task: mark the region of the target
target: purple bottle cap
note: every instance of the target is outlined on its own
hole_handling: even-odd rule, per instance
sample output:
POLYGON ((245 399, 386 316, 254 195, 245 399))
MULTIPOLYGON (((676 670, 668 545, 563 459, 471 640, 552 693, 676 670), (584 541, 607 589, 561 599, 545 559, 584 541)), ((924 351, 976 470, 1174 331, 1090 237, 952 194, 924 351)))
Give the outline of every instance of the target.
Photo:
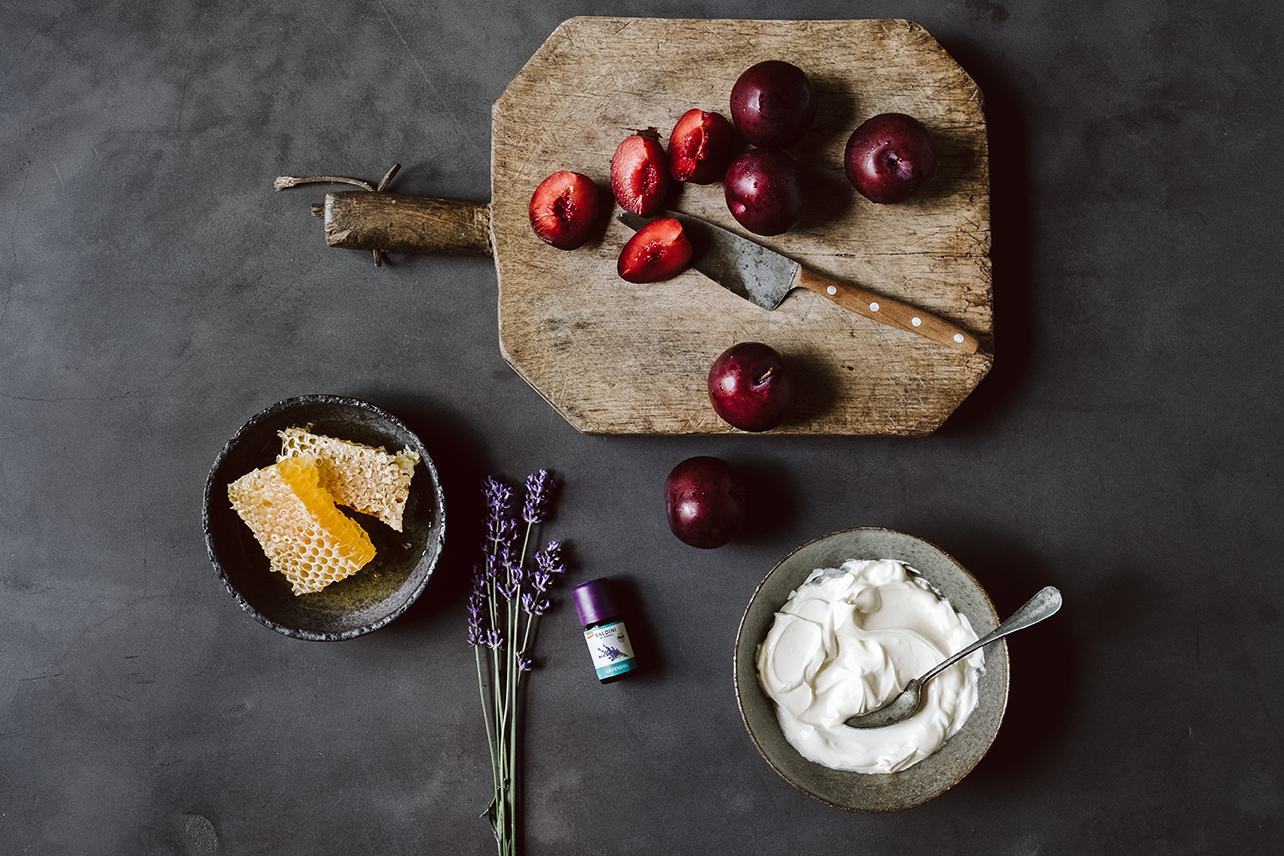
POLYGON ((608 579, 601 578, 582 583, 573 589, 573 599, 578 616, 582 625, 587 626, 615 616, 618 613, 614 599, 611 594, 608 579))

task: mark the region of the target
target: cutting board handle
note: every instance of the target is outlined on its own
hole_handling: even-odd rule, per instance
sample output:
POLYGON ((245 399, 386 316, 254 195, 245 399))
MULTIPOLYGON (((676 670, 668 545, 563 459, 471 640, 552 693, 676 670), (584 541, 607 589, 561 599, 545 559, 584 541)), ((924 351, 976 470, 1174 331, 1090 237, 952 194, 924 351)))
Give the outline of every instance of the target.
POLYGON ((490 206, 486 203, 458 199, 397 194, 384 192, 347 191, 326 194, 323 213, 326 242, 328 246, 364 250, 377 250, 399 253, 469 254, 493 255, 490 206))

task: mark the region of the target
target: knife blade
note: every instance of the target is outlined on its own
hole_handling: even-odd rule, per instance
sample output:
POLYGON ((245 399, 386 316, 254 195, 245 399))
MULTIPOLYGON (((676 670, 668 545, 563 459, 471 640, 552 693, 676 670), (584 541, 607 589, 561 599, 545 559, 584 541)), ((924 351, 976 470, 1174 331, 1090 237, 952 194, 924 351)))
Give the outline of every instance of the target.
POLYGON ((692 215, 667 211, 654 218, 644 218, 629 212, 620 212, 616 218, 635 231, 654 219, 675 218, 682 223, 694 250, 691 266, 729 291, 769 311, 777 308, 794 288, 801 287, 822 295, 838 305, 872 320, 918 335, 968 354, 977 353, 979 340, 960 327, 911 305, 812 270, 792 259, 727 229, 692 215))

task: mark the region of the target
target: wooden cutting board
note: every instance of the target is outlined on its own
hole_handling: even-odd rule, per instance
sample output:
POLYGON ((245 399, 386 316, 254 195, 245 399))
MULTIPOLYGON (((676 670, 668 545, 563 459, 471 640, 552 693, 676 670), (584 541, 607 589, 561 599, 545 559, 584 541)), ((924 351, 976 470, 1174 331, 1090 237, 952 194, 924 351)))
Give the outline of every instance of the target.
MULTIPOLYGON (((582 17, 565 21, 542 45, 493 105, 491 233, 498 274, 499 339, 506 361, 576 428, 587 433, 691 434, 736 432, 714 414, 707 397, 707 370, 721 351, 740 341, 762 341, 778 350, 800 376, 800 396, 792 417, 774 433, 922 435, 936 430, 985 376, 993 362, 988 153, 982 95, 976 84, 923 28, 902 20, 814 21, 688 20, 582 17), (691 270, 662 284, 631 285, 617 277, 616 260, 631 231, 612 219, 601 238, 571 252, 540 243, 529 226, 528 207, 533 190, 549 173, 565 169, 589 175, 610 201, 609 163, 618 143, 637 129, 657 128, 666 144, 676 119, 693 106, 729 115, 729 94, 740 72, 763 59, 786 59, 809 73, 819 97, 819 116, 805 139, 791 150, 806 174, 811 203, 798 226, 782 236, 756 239, 818 270, 915 305, 958 323, 981 340, 981 352, 972 356, 864 318, 799 289, 771 313, 735 296, 691 270), (874 205, 855 192, 843 173, 842 156, 849 133, 867 117, 891 110, 915 115, 932 131, 938 147, 938 172, 920 197, 899 205, 874 205)), ((674 207, 739 230, 717 185, 683 187, 674 207)))

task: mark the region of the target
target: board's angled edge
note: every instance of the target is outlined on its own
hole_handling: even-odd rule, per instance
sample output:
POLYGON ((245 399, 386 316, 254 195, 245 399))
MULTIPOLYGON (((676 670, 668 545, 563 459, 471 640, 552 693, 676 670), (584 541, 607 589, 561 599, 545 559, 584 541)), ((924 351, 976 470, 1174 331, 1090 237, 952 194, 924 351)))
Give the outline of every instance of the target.
MULTIPOLYGON (((992 270, 989 266, 990 236, 987 221, 985 232, 986 285, 989 329, 983 332, 988 345, 983 352, 971 358, 966 372, 973 380, 958 396, 942 417, 930 426, 911 427, 907 430, 879 430, 867 432, 848 430, 810 430, 805 425, 793 430, 783 427, 777 433, 857 435, 868 434, 923 436, 937 431, 985 378, 993 366, 993 355, 992 270)), ((624 434, 657 433, 641 426, 606 425, 560 404, 539 388, 536 381, 522 369, 520 357, 511 350, 503 334, 501 308, 497 305, 497 314, 500 325, 500 349, 505 362, 579 432, 589 434, 624 434)), ((542 59, 544 54, 557 48, 557 37, 587 24, 598 26, 612 21, 623 28, 635 23, 656 24, 661 19, 649 18, 576 16, 565 20, 555 28, 492 105, 492 122, 508 96, 513 83, 535 62, 542 59)), ((904 19, 868 19, 848 22, 816 22, 834 24, 881 24, 903 26, 918 34, 960 71, 970 84, 977 100, 984 127, 985 153, 986 208, 988 221, 989 162, 988 153, 988 126, 985 122, 983 93, 975 80, 923 26, 904 19)), ((730 24, 752 23, 765 26, 775 23, 796 25, 801 22, 764 20, 747 22, 736 19, 669 19, 667 23, 730 24)), ((741 433, 729 426, 719 425, 715 429, 692 432, 659 431, 659 433, 688 433, 711 434, 741 433)), ((491 161, 493 183, 495 172, 495 142, 492 138, 491 161)), ((491 238, 499 248, 492 218, 491 238)))

